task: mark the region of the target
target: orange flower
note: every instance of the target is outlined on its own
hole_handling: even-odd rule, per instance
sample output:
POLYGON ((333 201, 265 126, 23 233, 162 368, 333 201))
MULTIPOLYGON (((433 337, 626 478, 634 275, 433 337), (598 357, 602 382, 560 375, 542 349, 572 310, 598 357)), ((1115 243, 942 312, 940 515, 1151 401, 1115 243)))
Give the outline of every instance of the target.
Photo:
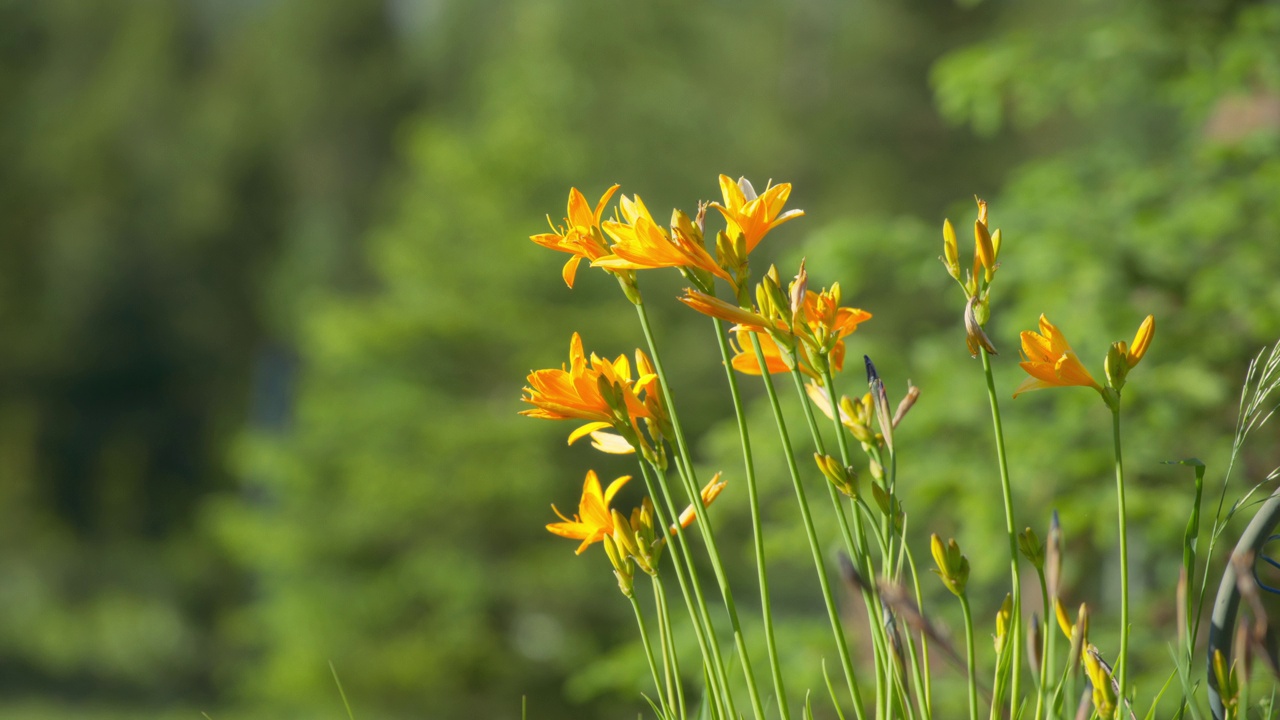
POLYGON ((837 284, 821 293, 807 291, 795 316, 793 327, 787 327, 782 320, 771 322, 761 314, 741 308, 690 288, 680 300, 698 312, 737 324, 733 331, 740 350, 732 360, 733 368, 749 374, 759 374, 759 366, 748 338, 742 331, 754 331, 759 333, 771 375, 788 371, 776 343, 767 331, 792 335, 803 341, 798 350, 801 361, 801 370, 814 377, 818 376, 809 363, 809 352, 826 351, 834 372, 842 370, 845 351, 844 338, 856 330, 859 324, 871 318, 871 314, 858 308, 839 307, 840 292, 837 284))
POLYGON ((592 354, 589 359, 585 356, 580 336, 575 332, 571 340, 569 364, 558 369, 537 370, 530 373, 523 400, 535 408, 520 411, 522 415, 546 419, 577 419, 591 421, 572 432, 569 443, 593 431, 608 427, 617 427, 624 422, 634 427, 635 418, 650 418, 650 411, 638 396, 641 391, 646 391, 658 381, 655 375, 645 374, 633 382, 629 363, 623 354, 611 362, 592 354), (602 387, 615 388, 620 397, 606 397, 602 387), (614 410, 615 406, 625 407, 627 419, 614 410))
POLYGON ((579 505, 579 511, 571 520, 563 514, 552 504, 553 509, 563 522, 547 524, 547 529, 552 533, 563 537, 583 540, 575 554, 581 554, 590 544, 601 541, 606 535, 612 535, 614 531, 614 524, 610 508, 610 502, 622 486, 629 480, 630 476, 616 478, 604 491, 594 470, 587 472, 579 505))
POLYGON ((593 261, 610 254, 600 230, 600 221, 605 205, 619 187, 616 183, 606 191, 593 211, 580 191, 575 188, 570 190, 565 225, 559 228, 553 227, 554 232, 529 236, 532 241, 542 246, 573 255, 563 267, 562 276, 568 286, 572 289, 578 265, 583 258, 593 261))
POLYGON ((1039 332, 1025 331, 1021 333, 1022 352, 1026 359, 1019 365, 1031 376, 1022 383, 1014 394, 1014 398, 1025 392, 1051 387, 1086 386, 1102 392, 1102 388, 1094 379, 1080 361, 1061 332, 1042 315, 1039 320, 1039 332))
POLYGON ((802 305, 796 318, 797 326, 803 323, 808 334, 808 338, 801 338, 815 342, 815 350, 831 346, 833 358, 833 369, 838 371, 842 363, 844 351, 843 338, 855 331, 860 323, 870 319, 872 314, 857 308, 840 307, 840 285, 836 282, 830 290, 820 292, 806 291, 802 305), (840 362, 836 363, 835 354, 838 349, 840 362))
MULTIPOLYGON (((761 374, 759 363, 750 339, 750 333, 755 332, 759 338, 767 369, 770 374, 778 374, 791 372, 783 358, 781 349, 770 335, 745 326, 736 326, 730 329, 734 337, 730 340, 736 355, 730 360, 733 368, 746 374, 757 375, 761 374)), ((819 374, 812 368, 803 346, 798 345, 796 351, 801 372, 813 378, 818 378, 819 374)), ((840 345, 840 360, 843 361, 843 346, 840 345)), ((832 358, 834 364, 837 355, 833 351, 832 358)))
POLYGON ((714 260, 699 240, 690 237, 676 223, 670 231, 659 226, 652 218, 639 196, 632 199, 623 197, 618 206, 624 222, 605 221, 601 227, 615 241, 608 256, 593 259, 593 265, 612 270, 633 270, 672 267, 698 268, 732 283, 731 278, 714 260))
POLYGON ((794 209, 781 214, 790 194, 792 186, 788 183, 768 187, 763 195, 757 196, 749 181, 742 177, 737 183, 725 175, 720 175, 719 179, 724 204, 712 204, 726 219, 730 236, 740 232, 744 237, 747 253, 751 252, 769 231, 775 227, 804 214, 802 210, 794 209))

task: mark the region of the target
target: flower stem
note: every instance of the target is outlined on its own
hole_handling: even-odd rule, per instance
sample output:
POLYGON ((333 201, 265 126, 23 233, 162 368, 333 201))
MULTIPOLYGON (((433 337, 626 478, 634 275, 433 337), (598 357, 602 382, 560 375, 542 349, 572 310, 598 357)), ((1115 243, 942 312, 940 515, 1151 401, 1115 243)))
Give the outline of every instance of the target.
POLYGON ((665 588, 657 575, 652 575, 652 580, 655 602, 658 612, 661 638, 663 642, 664 668, 667 684, 668 702, 674 706, 678 716, 682 720, 686 717, 685 701, 678 657, 676 652, 665 588))
MULTIPOLYGON (((885 615, 879 599, 865 583, 860 589, 866 607, 874 651, 878 700, 886 696, 895 670, 886 630, 880 619, 885 615)), ((854 530, 852 535, 839 494, 831 484, 826 485, 850 559, 863 578, 874 578, 872 562, 861 514, 854 508, 854 530)), ((792 369, 791 374, 817 453, 826 456, 826 449, 807 394, 804 389, 804 380, 799 369, 792 369)), ((835 399, 834 382, 829 366, 822 365, 821 370, 823 382, 832 406, 837 440, 841 455, 841 462, 847 467, 851 465, 851 458, 843 426, 839 420, 839 407, 835 399)))
POLYGON ((1011 716, 1016 717, 1020 700, 1020 682, 1025 628, 1022 622, 1021 587, 1017 543, 1010 478, 1001 417, 990 356, 985 347, 980 350, 992 414, 1006 521, 1010 558, 1012 607, 1011 628, 1013 635, 1011 670, 1012 675, 1010 697, 1011 716))
MULTIPOLYGON (((694 631, 703 659, 704 671, 711 681, 707 686, 729 717, 737 717, 735 706, 724 669, 715 632, 697 576, 684 529, 676 522, 676 543, 668 545, 672 555, 672 564, 688 610, 694 631)), ((662 506, 655 502, 655 512, 660 527, 669 527, 678 516, 665 483, 657 481, 662 475, 642 461, 638 463, 650 497, 662 499, 662 506)))
POLYGON ((1119 681, 1119 696, 1116 706, 1117 717, 1121 712, 1121 708, 1126 704, 1129 671, 1128 652, 1130 629, 1130 599, 1127 534, 1127 519, 1121 437, 1119 399, 1112 406, 1115 465, 1118 511, 1118 526, 1120 546, 1121 592, 1121 635, 1120 650, 1117 662, 1119 681))
POLYGON ((793 449, 786 426, 777 392, 767 371, 767 364, 759 338, 756 333, 750 333, 758 364, 762 370, 761 375, 779 432, 801 515, 827 611, 856 716, 860 720, 865 720, 862 698, 836 602, 826 573, 819 542, 793 449))
MULTIPOLYGON (((628 596, 635 615, 647 662, 659 696, 667 707, 664 714, 669 715, 674 711, 673 700, 669 692, 664 695, 663 690, 665 685, 669 691, 670 685, 669 675, 665 684, 663 679, 663 675, 659 673, 649 635, 639 602, 633 594, 628 596)), ((666 655, 666 645, 665 632, 662 628, 663 624, 660 619, 660 633, 664 656, 666 655)), ((668 666, 664 663, 664 668, 668 666)))
POLYGON ((744 459, 745 474, 752 525, 753 541, 760 593, 762 617, 771 672, 781 720, 788 720, 790 716, 786 693, 777 651, 766 565, 762 518, 760 510, 759 493, 746 415, 735 373, 730 360, 730 347, 720 319, 713 319, 715 331, 724 363, 735 412, 744 459))
POLYGON ((959 595, 965 626, 965 635, 968 671, 968 691, 970 720, 977 720, 978 716, 976 663, 976 655, 973 628, 973 621, 969 602, 966 595, 959 595))
POLYGON ((698 488, 690 453, 677 413, 670 386, 665 374, 650 321, 644 303, 635 305, 660 385, 674 432, 679 461, 679 474, 684 482, 685 490, 697 511, 698 520, 696 524, 700 529, 734 634, 735 645, 742 667, 755 718, 763 720, 765 714, 732 593, 714 537, 710 520, 698 488))
POLYGON ((1051 607, 1048 595, 1046 579, 1043 569, 1037 570, 1042 596, 1042 632, 1044 636, 1039 673, 1039 685, 1037 693, 1037 702, 1033 720, 1040 720, 1044 715, 1047 696, 1047 681, 1051 672, 1050 667, 1053 650, 1054 629, 1051 624, 1051 607))

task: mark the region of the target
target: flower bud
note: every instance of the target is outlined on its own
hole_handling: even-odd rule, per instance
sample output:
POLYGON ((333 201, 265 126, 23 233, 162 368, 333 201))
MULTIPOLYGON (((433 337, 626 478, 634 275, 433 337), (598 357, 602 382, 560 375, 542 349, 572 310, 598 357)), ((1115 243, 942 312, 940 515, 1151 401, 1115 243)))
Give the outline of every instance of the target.
POLYGON ((976 277, 979 266, 985 271, 986 282, 992 281, 995 269, 995 252, 991 237, 985 224, 978 220, 975 224, 975 264, 974 273, 976 277))
POLYGON ((955 280, 960 281, 960 268, 958 250, 958 242, 954 228, 948 219, 944 221, 943 231, 944 245, 944 256, 941 258, 948 272, 955 280))
POLYGON ((996 616, 996 632, 994 638, 994 649, 999 656, 1004 650, 1012 620, 1012 599, 1011 594, 1007 594, 996 616))
POLYGON ((945 547, 938 534, 932 534, 931 539, 931 549, 937 568, 933 571, 940 576, 946 588, 958 597, 963 597, 965 590, 970 570, 968 560, 961 552, 957 542, 953 539, 949 539, 945 547))
POLYGON ((1029 622, 1027 637, 1027 657, 1031 671, 1035 674, 1039 674, 1043 660, 1043 628, 1038 614, 1033 612, 1029 622))
POLYGON ((1123 388, 1129 369, 1126 344, 1122 341, 1110 345, 1104 364, 1104 369, 1109 387, 1118 392, 1123 388))
POLYGON ((1044 565, 1044 547, 1036 533, 1028 526, 1023 532, 1017 536, 1017 543, 1020 551, 1037 570, 1042 570, 1044 565))
POLYGON ((1083 657, 1086 673, 1093 688, 1092 700, 1100 718, 1111 718, 1115 711, 1118 693, 1112 682, 1110 669, 1101 659, 1098 649, 1093 645, 1089 645, 1083 657))
POLYGON ((807 288, 807 272, 805 268, 805 260, 802 259, 799 270, 789 289, 790 310, 793 316, 799 314, 804 305, 807 288))
POLYGON ((1154 336, 1155 324, 1153 315, 1148 315, 1141 324, 1128 350, 1126 359, 1128 368, 1136 367, 1145 355, 1154 336))

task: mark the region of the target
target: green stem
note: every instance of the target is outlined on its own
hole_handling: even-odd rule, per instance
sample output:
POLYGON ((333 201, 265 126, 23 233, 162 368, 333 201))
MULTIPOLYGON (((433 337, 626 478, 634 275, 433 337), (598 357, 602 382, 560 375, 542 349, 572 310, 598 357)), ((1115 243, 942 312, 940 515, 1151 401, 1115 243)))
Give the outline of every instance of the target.
POLYGON ((786 692, 777 651, 766 565, 762 517, 760 509, 759 492, 747 420, 735 372, 731 363, 730 347, 720 319, 713 319, 715 331, 724 363, 738 426, 741 446, 743 451, 745 474, 752 525, 752 534, 760 592, 762 616, 770 668, 781 719, 788 720, 790 716, 786 692))
POLYGON ((1044 636, 1039 674, 1039 687, 1037 693, 1037 701, 1034 720, 1041 720, 1045 709, 1045 704, 1047 697, 1047 681, 1051 672, 1049 668, 1052 656, 1056 619, 1050 615, 1051 609, 1047 589, 1047 584, 1043 569, 1038 569, 1037 573, 1042 593, 1042 608, 1043 618, 1041 625, 1044 636))
MULTIPOLYGON (((878 597, 864 584, 860 589, 867 612, 875 660, 878 709, 876 714, 883 716, 884 712, 878 700, 887 696, 891 678, 895 674, 886 630, 882 622, 884 614, 878 597)), ((868 580, 874 577, 869 549, 862 517, 854 507, 854 520, 856 540, 850 529, 839 494, 831 484, 826 485, 849 556, 855 567, 864 579, 868 580)), ((804 387, 804 379, 798 369, 792 369, 791 374, 817 453, 826 456, 826 449, 809 399, 804 387)), ((832 408, 837 440, 841 455, 841 463, 847 467, 851 465, 851 457, 843 427, 839 419, 839 406, 835 399, 834 381, 829 366, 823 365, 821 374, 832 408)))
POLYGON ((1120 548, 1121 590, 1121 637, 1120 650, 1117 662, 1119 678, 1119 697, 1116 709, 1118 717, 1127 698, 1129 667, 1128 656, 1130 628, 1130 599, 1127 530, 1127 519, 1122 451, 1119 402, 1118 397, 1112 406, 1114 450, 1118 511, 1118 524, 1120 548))
POLYGON ((703 659, 704 668, 713 682, 707 686, 722 705, 727 717, 737 718, 737 714, 719 650, 719 645, 692 558, 684 529, 674 520, 678 517, 665 482, 658 482, 655 478, 659 473, 641 460, 639 466, 650 497, 662 499, 662 506, 655 502, 656 520, 660 528, 676 527, 676 544, 668 543, 668 549, 672 555, 672 564, 687 607, 703 659))
POLYGON ((847 642, 839 615, 839 611, 828 579, 816 531, 783 415, 779 399, 767 369, 767 363, 757 333, 749 333, 778 430, 794 488, 819 582, 856 716, 861 720, 865 719, 861 693, 852 664, 847 642))
POLYGON ((966 596, 962 594, 959 598, 964 619, 966 648, 968 671, 968 692, 970 720, 977 720, 978 716, 976 663, 976 653, 974 639, 972 615, 969 602, 966 596))
MULTIPOLYGON (((647 661, 659 696, 667 707, 665 713, 669 717, 674 710, 670 693, 663 694, 664 683, 669 688, 669 682, 663 683, 663 675, 659 673, 646 625, 639 602, 633 594, 628 596, 635 615, 647 661)), ((660 619, 660 638, 663 645, 665 657, 665 632, 661 631, 663 624, 660 619)))
MULTIPOLYGON (((929 665, 928 635, 922 631, 919 635, 920 643, 920 658, 915 658, 913 652, 914 674, 917 686, 917 694, 921 715, 927 720, 932 717, 931 676, 929 665)), ((907 556, 910 571, 917 609, 922 612, 924 607, 923 596, 915 562, 912 554, 908 551, 907 556)))
POLYGON ((685 703, 678 656, 675 646, 665 588, 657 575, 651 576, 656 608, 658 612, 661 636, 663 641, 664 671, 667 675, 668 702, 674 705, 679 718, 683 719, 686 715, 685 703))
POLYGON ((698 487, 689 449, 679 420, 670 386, 668 382, 645 306, 641 303, 635 305, 663 395, 666 409, 670 417, 680 461, 680 475, 684 482, 686 492, 698 512, 697 525, 700 529, 733 631, 735 644, 742 667, 750 700, 756 719, 763 720, 765 714, 733 597, 713 533, 711 523, 698 487))
POLYGON ((1020 681, 1025 628, 1022 622, 1021 589, 1017 543, 1010 478, 1001 417, 990 356, 986 348, 980 350, 992 414, 1006 520, 1010 559, 1012 606, 1011 629, 1013 636, 1011 671, 1012 676, 1010 698, 1011 716, 1016 717, 1020 696, 1020 681))

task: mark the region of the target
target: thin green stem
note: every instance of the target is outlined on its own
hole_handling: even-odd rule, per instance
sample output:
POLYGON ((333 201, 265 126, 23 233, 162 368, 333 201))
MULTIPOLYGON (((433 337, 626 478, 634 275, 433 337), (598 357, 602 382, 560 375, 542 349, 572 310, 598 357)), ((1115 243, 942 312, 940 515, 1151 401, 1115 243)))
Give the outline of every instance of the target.
MULTIPOLYGON (((676 530, 676 542, 667 546, 672 555, 672 564, 686 604, 703 659, 704 669, 714 681, 708 687, 728 717, 737 717, 735 706, 724 669, 714 628, 701 589, 684 530, 678 523, 674 523, 676 530)), ((639 461, 640 469, 650 497, 661 499, 661 504, 655 502, 655 515, 660 528, 670 527, 678 516, 665 483, 657 480, 660 474, 644 462, 639 461)))
POLYGON ((972 615, 969 602, 966 595, 959 595, 965 626, 965 636, 968 671, 967 675, 968 685, 969 712, 970 720, 977 720, 978 716, 976 663, 976 652, 974 639, 972 615))
POLYGON ((679 460, 680 474, 691 503, 698 509, 698 525, 701 532, 733 631, 735 644, 742 667, 750 700, 756 719, 763 720, 765 713, 733 597, 713 533, 712 526, 698 487, 690 453, 675 406, 672 394, 645 306, 641 303, 635 305, 649 349, 655 372, 658 378, 674 433, 679 460))
POLYGON ((827 575, 817 535, 781 407, 777 392, 767 371, 767 364, 759 338, 756 333, 750 333, 757 362, 763 371, 761 375, 775 420, 793 484, 819 582, 856 716, 861 720, 866 720, 860 689, 853 666, 839 612, 827 575))
MULTIPOLYGON (((659 672, 645 620, 639 603, 633 594, 628 596, 635 615, 646 658, 658 695, 666 706, 664 714, 670 717, 674 710, 673 699, 668 692, 664 694, 664 685, 669 689, 669 680, 664 684, 663 675, 659 672)), ((665 655, 665 634, 661 630, 662 623, 660 619, 660 637, 665 655)))
MULTIPOLYGON (((859 588, 867 611, 875 659, 878 714, 883 716, 884 710, 878 701, 887 697, 891 679, 895 674, 887 632, 882 622, 884 613, 878 596, 865 583, 859 588)), ((826 486, 848 554, 864 579, 874 577, 864 529, 858 511, 854 509, 856 540, 850 528, 839 493, 828 482, 826 486)), ((816 450, 821 455, 826 455, 826 448, 809 399, 804 387, 804 379, 798 368, 790 372, 816 450)), ((836 428, 837 443, 840 447, 841 461, 846 467, 851 465, 847 441, 838 418, 838 404, 831 400, 836 428)), ((829 367, 823 367, 822 377, 829 396, 834 398, 834 384, 829 367)))
POLYGON ((736 417, 743 454, 745 474, 752 525, 752 533, 761 603, 761 610, 770 668, 781 719, 788 720, 790 716, 786 692, 777 651, 766 565, 762 517, 760 509, 759 491, 746 415, 739 388, 736 373, 732 366, 729 344, 721 321, 713 318, 715 333, 725 365, 727 377, 736 417))
POLYGON ((1112 405, 1114 449, 1118 512, 1118 526, 1120 546, 1121 592, 1121 638, 1119 655, 1117 661, 1119 680, 1119 698, 1116 709, 1117 717, 1127 700, 1129 668, 1130 602, 1127 519, 1122 451, 1119 400, 1112 405))
MULTIPOLYGON (((929 661, 928 638, 927 633, 921 632, 919 636, 920 640, 920 659, 913 658, 915 676, 917 680, 917 693, 921 714, 927 720, 932 717, 931 676, 929 661)), ((924 606, 923 601, 923 596, 915 562, 912 554, 908 551, 907 558, 909 566, 917 609, 922 611, 924 606)))
POLYGON ((1035 711, 1034 720, 1041 720, 1045 711, 1045 704, 1047 697, 1047 681, 1051 671, 1049 667, 1053 650, 1053 640, 1055 633, 1052 626, 1050 602, 1048 595, 1046 579, 1042 568, 1038 568, 1037 573, 1042 593, 1042 629, 1043 637, 1042 654, 1039 672, 1039 686, 1037 692, 1037 702, 1035 711))
POLYGON ((1011 716, 1016 717, 1020 696, 1020 681, 1025 629, 1022 622, 1021 587, 1017 544, 1011 485, 1002 423, 990 356, 986 348, 980 350, 992 414, 1004 506, 1009 547, 1011 580, 1012 608, 1011 627, 1013 635, 1011 670, 1012 675, 1010 698, 1011 716))
POLYGON ((675 646, 665 587, 657 575, 651 576, 656 608, 658 613, 661 637, 663 642, 664 670, 667 676, 669 702, 673 703, 680 719, 686 718, 686 709, 678 655, 675 646))

